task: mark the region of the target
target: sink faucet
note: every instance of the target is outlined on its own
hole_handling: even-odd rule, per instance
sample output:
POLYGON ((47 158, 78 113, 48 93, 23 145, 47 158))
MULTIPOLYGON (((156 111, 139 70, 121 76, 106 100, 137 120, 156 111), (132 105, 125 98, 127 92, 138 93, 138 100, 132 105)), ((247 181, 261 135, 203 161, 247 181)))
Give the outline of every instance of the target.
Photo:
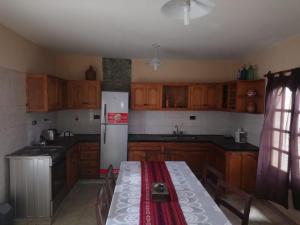
POLYGON ((175 130, 173 132, 174 135, 178 136, 183 135, 182 126, 182 124, 178 125, 177 123, 175 126, 175 130))

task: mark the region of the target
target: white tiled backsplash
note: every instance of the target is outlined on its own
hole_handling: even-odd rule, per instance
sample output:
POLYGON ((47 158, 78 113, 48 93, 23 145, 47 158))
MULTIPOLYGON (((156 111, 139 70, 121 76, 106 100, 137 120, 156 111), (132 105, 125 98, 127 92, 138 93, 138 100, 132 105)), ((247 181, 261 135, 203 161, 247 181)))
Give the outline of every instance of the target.
POLYGON ((57 129, 61 132, 67 130, 68 130, 74 133, 96 134, 100 134, 100 119, 94 119, 94 115, 100 115, 101 110, 64 110, 62 111, 58 111, 57 114, 57 129))
POLYGON ((174 130, 174 126, 182 124, 182 129, 185 134, 221 134, 219 135, 229 134, 233 135, 235 130, 240 127, 244 128, 248 133, 248 142, 258 146, 263 120, 263 115, 226 112, 203 111, 199 112, 185 111, 168 112, 164 111, 131 111, 129 115, 129 133, 134 134, 171 134, 174 130), (189 120, 190 116, 195 116, 196 120, 189 120))
POLYGON ((31 143, 31 141, 38 140, 41 130, 55 127, 56 116, 55 113, 26 113, 26 109, 25 104, 26 100, 25 89, 25 74, 8 69, 0 68, 0 145, 0 203, 7 200, 8 180, 8 162, 4 158, 4 156, 17 150, 31 143), (31 121, 36 121, 37 123, 34 127, 31 121), (45 118, 48 121, 44 121, 45 118))

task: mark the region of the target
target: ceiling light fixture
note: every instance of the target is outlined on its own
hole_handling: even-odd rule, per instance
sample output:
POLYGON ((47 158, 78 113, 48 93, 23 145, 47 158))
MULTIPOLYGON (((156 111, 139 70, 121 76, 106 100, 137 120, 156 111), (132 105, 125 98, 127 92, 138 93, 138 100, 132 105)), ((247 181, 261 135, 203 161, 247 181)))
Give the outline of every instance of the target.
POLYGON ((154 57, 150 60, 149 64, 154 68, 154 71, 157 71, 160 65, 159 51, 160 45, 156 44, 153 44, 152 47, 154 51, 154 57))
POLYGON ((214 8, 215 7, 215 3, 214 3, 210 0, 170 0, 164 4, 161 9, 162 13, 168 17, 173 18, 180 19, 184 21, 184 25, 188 25, 190 24, 190 20, 193 19, 199 18, 209 14, 214 8))

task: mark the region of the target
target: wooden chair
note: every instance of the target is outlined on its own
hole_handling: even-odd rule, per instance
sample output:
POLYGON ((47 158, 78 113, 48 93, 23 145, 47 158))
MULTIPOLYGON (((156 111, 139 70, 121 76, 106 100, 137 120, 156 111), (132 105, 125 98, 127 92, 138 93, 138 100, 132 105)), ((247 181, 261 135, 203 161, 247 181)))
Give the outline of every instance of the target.
POLYGON ((217 170, 208 164, 205 164, 204 168, 201 182, 209 194, 214 198, 216 196, 218 188, 218 182, 223 179, 223 175, 217 170))
POLYGON ((99 190, 97 196, 96 204, 95 205, 96 211, 96 215, 97 225, 105 225, 108 214, 108 204, 107 199, 105 195, 105 190, 103 185, 99 190))
POLYGON ((248 225, 251 206, 252 200, 252 196, 234 187, 232 187, 226 184, 225 183, 224 181, 220 181, 219 183, 218 181, 218 185, 217 196, 216 194, 215 200, 218 205, 219 206, 223 206, 228 209, 234 214, 239 217, 242 221, 241 225, 248 225), (235 206, 226 199, 225 193, 229 193, 242 199, 244 203, 244 206, 242 211, 235 206))

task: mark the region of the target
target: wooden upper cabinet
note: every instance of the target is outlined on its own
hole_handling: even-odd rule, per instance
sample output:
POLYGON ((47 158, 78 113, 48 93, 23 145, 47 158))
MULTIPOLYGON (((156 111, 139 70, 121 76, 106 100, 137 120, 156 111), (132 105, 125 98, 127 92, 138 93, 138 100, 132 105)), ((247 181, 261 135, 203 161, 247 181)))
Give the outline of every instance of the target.
POLYGON ((148 85, 147 88, 147 104, 146 102, 147 108, 155 109, 163 107, 162 106, 162 86, 160 85, 148 85))
POLYGON ((48 105, 48 109, 49 111, 54 110, 58 108, 58 79, 54 77, 48 76, 47 79, 47 89, 48 105))
POLYGON ((64 81, 54 76, 46 75, 27 75, 26 82, 27 106, 27 112, 46 112, 61 109, 63 108, 63 97, 65 94, 64 90, 60 84, 64 81))
POLYGON ((68 103, 68 108, 75 109, 96 109, 100 108, 100 82, 98 81, 89 81, 77 80, 75 81, 68 81, 67 83, 68 103))
POLYGON ((162 85, 158 84, 132 84, 131 91, 131 108, 134 109, 161 109, 162 105, 162 85))
POLYGON ((189 87, 189 100, 190 100, 189 104, 189 108, 198 109, 202 108, 202 107, 204 103, 204 89, 203 85, 193 85, 189 87))
POLYGON ((213 109, 220 108, 221 102, 221 100, 219 100, 221 91, 221 87, 216 84, 200 84, 198 85, 191 85, 189 88, 189 96, 190 102, 189 107, 193 109, 213 109))

